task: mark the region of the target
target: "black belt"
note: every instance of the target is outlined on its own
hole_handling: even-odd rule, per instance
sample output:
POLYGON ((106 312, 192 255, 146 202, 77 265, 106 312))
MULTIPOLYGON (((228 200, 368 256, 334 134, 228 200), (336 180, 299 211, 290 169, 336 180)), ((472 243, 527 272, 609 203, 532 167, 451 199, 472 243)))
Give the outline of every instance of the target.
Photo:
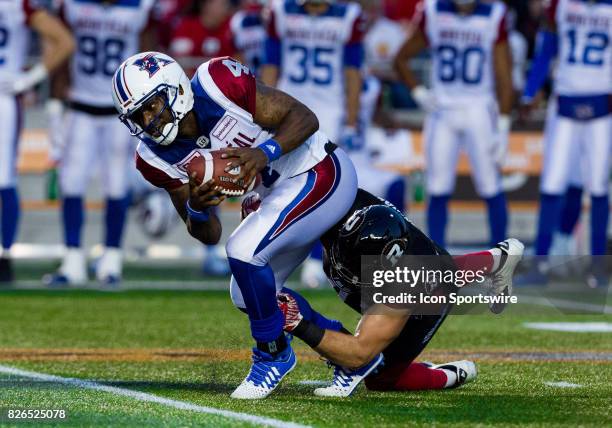
POLYGON ((118 114, 114 106, 107 107, 107 106, 102 107, 94 106, 72 101, 68 102, 68 107, 73 110, 89 114, 95 116, 114 116, 118 114))
POLYGON ((338 147, 338 146, 330 141, 329 141, 325 144, 324 149, 327 154, 332 154, 338 147))

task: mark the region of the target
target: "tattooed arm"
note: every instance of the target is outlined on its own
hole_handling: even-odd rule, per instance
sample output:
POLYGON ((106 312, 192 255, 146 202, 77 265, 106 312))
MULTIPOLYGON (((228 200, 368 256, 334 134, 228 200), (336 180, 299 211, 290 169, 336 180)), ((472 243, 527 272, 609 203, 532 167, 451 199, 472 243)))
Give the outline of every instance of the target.
MULTIPOLYGON (((313 134, 318 130, 319 126, 318 120, 315 114, 303 104, 286 93, 257 82, 256 87, 256 107, 253 121, 265 129, 273 129, 275 133, 274 140, 280 147, 283 155, 292 151, 301 145, 313 134)), ((238 165, 242 165, 242 171, 239 179, 245 177, 244 183, 250 183, 257 173, 264 169, 269 161, 263 150, 249 148, 230 148, 225 150, 224 158, 232 158, 232 161, 225 170, 227 171, 238 165)))
POLYGON ((262 127, 275 130, 275 139, 281 147, 283 154, 290 152, 299 146, 309 137, 317 131, 319 127, 318 120, 314 113, 303 104, 284 92, 280 91, 257 82, 256 95, 256 109, 254 121, 262 127))

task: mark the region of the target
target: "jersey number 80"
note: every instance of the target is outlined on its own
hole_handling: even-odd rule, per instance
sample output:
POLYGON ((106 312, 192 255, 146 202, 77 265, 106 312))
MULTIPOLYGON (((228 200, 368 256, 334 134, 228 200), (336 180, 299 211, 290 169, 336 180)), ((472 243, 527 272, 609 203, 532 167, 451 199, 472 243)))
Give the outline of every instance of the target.
POLYGON ((477 46, 466 47, 463 51, 452 45, 441 45, 437 48, 438 64, 438 76, 439 80, 446 83, 450 83, 460 79, 463 83, 473 85, 480 83, 482 79, 485 56, 484 50, 477 46))

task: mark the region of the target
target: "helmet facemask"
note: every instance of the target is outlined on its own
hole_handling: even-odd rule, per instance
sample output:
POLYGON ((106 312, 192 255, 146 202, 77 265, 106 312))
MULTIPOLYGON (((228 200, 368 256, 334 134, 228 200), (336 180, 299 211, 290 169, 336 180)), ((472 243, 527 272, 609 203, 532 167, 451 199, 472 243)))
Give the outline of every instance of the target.
POLYGON ((161 85, 156 88, 146 97, 130 112, 126 114, 120 114, 119 119, 130 129, 130 135, 143 139, 145 133, 147 138, 152 140, 161 145, 167 145, 173 142, 178 133, 178 124, 182 116, 180 118, 173 108, 178 96, 179 90, 175 87, 168 85, 161 85), (143 120, 138 120, 142 109, 146 103, 157 97, 161 98, 164 103, 163 107, 149 123, 144 129, 139 123, 143 120), (162 129, 158 128, 159 121, 166 110, 170 112, 173 120, 164 125, 162 129), (155 130, 159 131, 160 135, 156 136, 153 135, 155 130))

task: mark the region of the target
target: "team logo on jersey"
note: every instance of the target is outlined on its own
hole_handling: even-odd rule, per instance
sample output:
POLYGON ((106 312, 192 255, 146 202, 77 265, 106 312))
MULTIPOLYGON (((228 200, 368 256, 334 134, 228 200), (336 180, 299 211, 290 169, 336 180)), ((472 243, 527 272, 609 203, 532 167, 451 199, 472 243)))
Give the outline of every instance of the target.
POLYGON ((132 64, 138 66, 140 71, 147 71, 150 78, 156 73, 160 70, 160 68, 173 62, 173 61, 159 57, 156 57, 155 54, 149 54, 137 60, 132 64))
POLYGON ((196 145, 201 148, 208 148, 210 145, 210 139, 203 135, 196 140, 196 145))

